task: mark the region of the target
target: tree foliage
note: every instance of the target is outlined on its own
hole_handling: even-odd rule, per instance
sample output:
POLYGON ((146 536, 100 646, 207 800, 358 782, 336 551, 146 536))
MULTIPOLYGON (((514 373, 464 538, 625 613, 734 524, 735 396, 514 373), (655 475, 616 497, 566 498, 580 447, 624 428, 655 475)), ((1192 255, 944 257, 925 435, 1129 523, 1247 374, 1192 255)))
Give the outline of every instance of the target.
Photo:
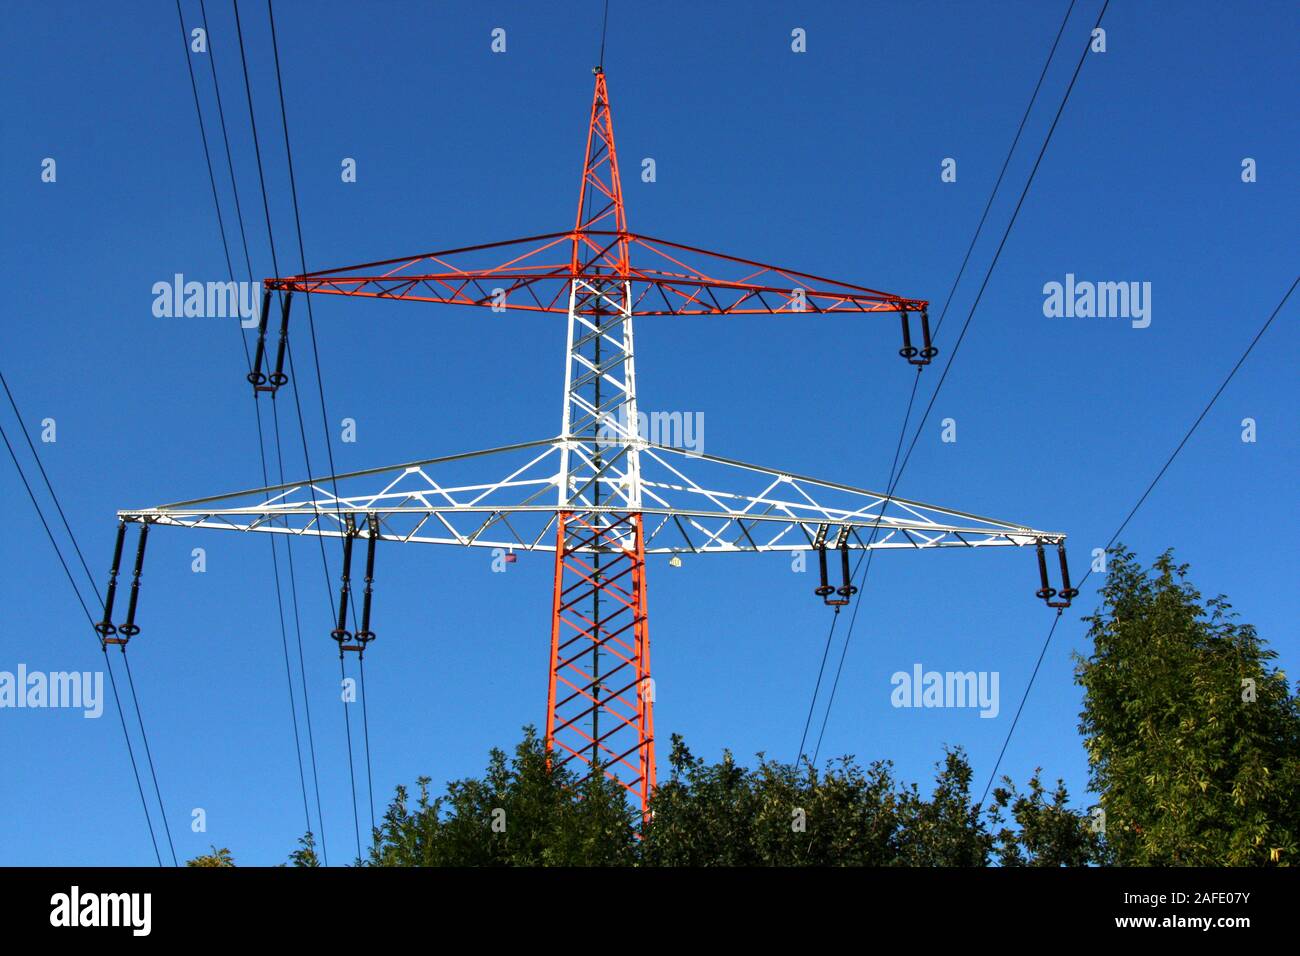
POLYGON ((227 848, 218 848, 212 844, 210 854, 203 854, 186 861, 186 867, 235 867, 231 851, 227 848))
POLYGON ((1020 794, 1009 777, 1003 777, 1005 786, 994 789, 994 820, 1001 823, 1003 811, 1009 810, 1016 827, 1001 826, 997 834, 997 859, 1001 866, 1075 867, 1109 862, 1109 850, 1099 828, 1091 817, 1084 819, 1068 807, 1069 795, 1062 782, 1058 781, 1048 802, 1039 767, 1029 781, 1027 794, 1020 794))
POLYGON ((291 853, 288 865, 305 868, 315 868, 321 865, 316 850, 314 835, 311 831, 307 831, 299 840, 299 848, 291 853))
POLYGON ((1020 831, 1005 825, 995 833, 989 826, 1003 822, 998 806, 984 814, 970 795, 971 769, 961 750, 948 751, 937 769, 933 791, 926 797, 917 786, 898 783, 889 762, 877 762, 864 769, 849 757, 832 762, 825 771, 760 758, 753 769, 739 765, 729 752, 714 764, 692 755, 680 737, 673 737, 669 778, 661 782, 652 799, 650 817, 643 826, 618 785, 592 777, 580 784, 569 771, 549 765, 542 740, 529 728, 509 762, 501 751, 493 751, 484 777, 453 782, 443 797, 431 798, 428 778, 419 779, 415 806, 401 787, 378 829, 370 864, 384 866, 610 865, 615 866, 815 866, 844 865, 983 866, 995 857, 1044 865, 1079 865, 1093 861, 1086 819, 1065 807, 1068 796, 1058 784, 1057 803, 1036 808, 1031 800, 1018 807, 1017 822, 1034 821, 1034 845, 1015 851, 1020 831))
POLYGON ((1188 565, 1176 563, 1168 550, 1147 570, 1122 546, 1111 553, 1101 609, 1087 619, 1094 652, 1077 660, 1077 681, 1085 689, 1081 726, 1090 763, 1091 788, 1100 794, 1108 845, 1120 865, 1252 865, 1292 862, 1300 829, 1300 705, 1253 627, 1239 623, 1223 596, 1204 600, 1187 578, 1188 565))
POLYGON ((430 798, 428 777, 417 780, 418 795, 412 808, 406 788, 400 786, 377 831, 369 863, 381 866, 477 866, 626 865, 633 862, 636 847, 634 818, 620 787, 596 773, 580 784, 571 772, 548 760, 544 745, 533 728, 527 728, 510 761, 500 749, 493 749, 484 777, 451 782, 444 797, 430 798))

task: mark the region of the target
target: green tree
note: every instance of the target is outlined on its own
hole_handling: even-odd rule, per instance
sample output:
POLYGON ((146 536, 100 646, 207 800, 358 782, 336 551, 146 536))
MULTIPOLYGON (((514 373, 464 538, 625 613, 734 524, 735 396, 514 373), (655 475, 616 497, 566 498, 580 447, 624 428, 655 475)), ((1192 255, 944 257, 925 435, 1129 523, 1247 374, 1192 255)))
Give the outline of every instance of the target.
POLYGON ((913 866, 986 866, 994 841, 981 821, 981 807, 971 801, 970 784, 973 774, 962 750, 947 750, 938 775, 934 792, 929 801, 922 798, 915 783, 900 794, 899 852, 896 863, 913 866))
POLYGON ((414 809, 410 807, 407 790, 400 786, 378 829, 370 860, 373 866, 471 866, 630 865, 636 858, 635 820, 621 787, 596 772, 581 784, 570 770, 549 759, 542 741, 531 726, 509 762, 502 751, 493 749, 484 778, 471 778, 449 783, 445 797, 430 798, 428 777, 417 781, 419 793, 414 809))
MULTIPOLYGON (((1098 860, 1098 843, 1081 816, 1068 809, 1063 786, 1047 804, 1036 775, 1027 798, 999 790, 1001 803, 986 815, 970 796, 972 771, 961 749, 950 750, 938 764, 932 793, 895 781, 891 763, 880 760, 863 769, 850 756, 831 761, 825 770, 760 758, 752 769, 739 764, 728 751, 714 764, 693 756, 680 736, 673 737, 669 776, 655 791, 644 826, 620 786, 595 773, 582 782, 547 756, 543 743, 530 728, 509 761, 501 750, 493 750, 484 777, 453 781, 442 796, 431 797, 429 778, 419 778, 414 806, 407 790, 400 786, 377 831, 370 866, 537 866, 560 865, 729 866, 987 866, 996 847, 1003 862, 1042 865, 1081 865, 1098 860), (985 823, 1002 824, 1000 809, 1012 808, 1015 827, 1004 825, 995 835, 985 823)), ((309 842, 294 856, 314 859, 309 842)))
MULTIPOLYGON (((880 760, 863 769, 850 756, 832 761, 824 772, 806 763, 799 767, 762 759, 753 770, 739 766, 729 752, 713 765, 692 755, 680 737, 673 737, 669 778, 657 788, 651 803, 653 817, 641 843, 642 861, 647 865, 684 866, 734 865, 813 866, 982 866, 988 864, 995 840, 981 819, 984 815, 970 796, 971 769, 962 750, 949 750, 937 768, 934 789, 927 798, 915 784, 904 786, 894 780, 892 764, 880 760)), ((1092 858, 1056 849, 1053 830, 1036 837, 1042 847, 1033 856, 1072 865, 1092 858)), ((1082 818, 1065 808, 1062 792, 1060 833, 1074 832, 1063 823, 1068 816, 1077 831, 1084 826, 1082 818)), ((1005 845, 1014 846, 1021 832, 1005 826, 999 836, 1005 845)))
POLYGON ((1111 553, 1101 608, 1087 620, 1094 651, 1086 658, 1076 656, 1078 682, 1085 689, 1081 726, 1090 762, 1091 788, 1100 795, 1109 847, 1119 865, 1252 865, 1293 862, 1300 833, 1300 707, 1283 673, 1270 663, 1276 656, 1249 625, 1239 624, 1223 596, 1204 600, 1187 578, 1188 565, 1175 563, 1171 550, 1161 555, 1148 572, 1123 546, 1111 553))
POLYGON ((299 848, 290 854, 289 865, 296 867, 320 867, 320 862, 315 849, 314 834, 308 830, 299 840, 299 848))
POLYGON ((736 763, 730 752, 725 752, 721 761, 713 765, 693 756, 679 735, 673 735, 670 756, 670 779, 660 782, 650 802, 651 820, 641 848, 644 862, 650 865, 685 866, 737 866, 756 865, 791 855, 794 850, 793 815, 802 804, 792 770, 763 762, 758 771, 750 771, 736 763), (767 792, 756 792, 755 778, 761 776, 767 782, 767 792))
POLYGON ((1005 786, 993 789, 994 805, 990 813, 996 825, 1003 823, 1002 811, 1009 809, 1017 829, 1002 825, 996 835, 998 863, 1003 866, 1074 867, 1106 862, 1109 853, 1099 828, 1090 818, 1068 809, 1069 795, 1063 782, 1058 780, 1049 803, 1041 777, 1042 768, 1037 768, 1028 785, 1028 793, 1020 795, 1010 777, 1003 777, 1005 786))
POLYGON ((186 867, 235 867, 231 851, 227 848, 217 848, 211 844, 212 853, 197 856, 187 861, 186 867))

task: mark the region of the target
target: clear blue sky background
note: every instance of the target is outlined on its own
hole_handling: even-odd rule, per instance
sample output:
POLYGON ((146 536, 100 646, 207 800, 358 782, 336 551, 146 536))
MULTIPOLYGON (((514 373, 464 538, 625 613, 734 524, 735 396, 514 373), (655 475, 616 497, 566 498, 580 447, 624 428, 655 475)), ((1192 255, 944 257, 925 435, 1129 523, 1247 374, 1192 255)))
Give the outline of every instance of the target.
MULTIPOLYGON (((1109 52, 1090 57, 898 493, 1069 533, 1077 570, 1105 542, 1291 282, 1296 268, 1296 16, 1292 3, 1114 2, 1106 18, 1109 52), (1153 323, 1142 331, 1119 319, 1044 319, 1041 287, 1065 276, 1153 283, 1153 323), (1257 159, 1259 182, 1241 183, 1242 157, 1257 159), (957 419, 957 443, 939 442, 943 417, 957 419)), ((1065 2, 947 3, 614 3, 606 60, 633 229, 941 302, 952 280, 1066 6, 1065 2), (646 155, 659 165, 654 185, 634 175, 646 155), (790 52, 791 28, 807 29, 808 53, 790 52), (958 183, 939 182, 944 157, 958 159, 958 183)), ((225 267, 172 3, 18 5, 5 14, 2 165, 7 298, 2 362, 33 436, 46 416, 58 420, 58 443, 38 446, 98 580, 106 571, 117 510, 260 484, 245 366, 232 321, 154 318, 151 285, 174 275, 221 280, 225 267), (58 160, 57 184, 39 181, 45 156, 58 160)), ((281 0, 277 20, 309 268, 320 268, 565 228, 571 225, 600 24, 598 3, 301 3, 281 0), (341 158, 357 158, 359 182, 340 182, 341 158), (492 28, 507 29, 508 53, 489 52, 492 28)), ((152 539, 133 666, 179 857, 226 845, 242 863, 280 863, 305 829, 266 539, 161 528, 152 539), (190 573, 194 546, 208 549, 208 573, 190 573), (207 810, 208 833, 190 832, 194 807, 207 810)), ((879 554, 822 752, 894 759, 903 778, 927 781, 945 743, 968 748, 982 790, 1052 618, 1037 600, 1031 551, 879 554), (918 662, 931 669, 1000 671, 1002 714, 891 708, 889 676, 918 662)), ((488 552, 389 547, 382 553, 368 666, 370 738, 377 810, 398 783, 470 775, 544 713, 551 565, 541 556, 492 574, 488 552)), ((910 379, 892 318, 644 320, 637 329, 642 407, 705 413, 707 451, 869 487, 884 487, 910 379)), ((559 430, 563 319, 320 298, 315 304, 330 419, 356 418, 359 441, 333 447, 341 471, 549 436, 559 430)), ((662 761, 674 732, 703 755, 794 757, 830 618, 786 558, 733 556, 653 565, 649 587, 662 761)), ((1290 304, 1123 537, 1146 559, 1173 545, 1206 593, 1225 592, 1294 670, 1295 401, 1296 301, 1290 304), (1242 418, 1258 421, 1258 443, 1240 441, 1242 418)), ((0 711, 0 864, 153 864, 153 857, 115 713, 0 711)), ((103 661, 9 463, 0 484, 11 506, 0 550, 0 669, 99 669, 103 661)), ((317 555, 295 550, 329 860, 344 863, 354 851, 338 667, 317 555)), ((1038 765, 1089 803, 1070 651, 1084 649, 1081 615, 1095 605, 1096 576, 1058 631, 1002 768, 1021 782, 1038 765)), ((1082 0, 941 340, 946 358, 1100 4, 1082 0)), ((298 270, 265 6, 241 9, 281 270, 298 270)), ((212 0, 208 10, 256 275, 272 274, 229 4, 212 0)), ((313 381, 304 395, 315 464, 326 461, 313 381)), ((215 119, 206 59, 194 57, 208 121, 215 119)), ((286 447, 288 472, 303 474, 296 436, 286 447)))

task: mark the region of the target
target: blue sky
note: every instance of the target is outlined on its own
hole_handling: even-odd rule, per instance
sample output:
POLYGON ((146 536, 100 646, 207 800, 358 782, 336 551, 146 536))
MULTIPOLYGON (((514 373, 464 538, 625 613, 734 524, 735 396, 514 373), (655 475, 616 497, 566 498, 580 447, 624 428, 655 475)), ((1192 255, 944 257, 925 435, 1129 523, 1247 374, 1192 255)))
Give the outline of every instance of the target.
MULTIPOLYGON (((1295 276, 1297 127, 1286 85, 1300 49, 1290 4, 1264 1, 1233 17, 1212 3, 1116 3, 1106 15, 1107 52, 1089 58, 898 494, 1069 533, 1075 568, 1107 540, 1295 276), (1066 277, 1152 283, 1152 322, 1043 316, 1043 288, 1066 277), (940 442, 940 419, 956 419, 958 441, 940 442), (1242 158, 1257 160, 1258 182, 1241 182, 1242 158)), ((772 2, 635 6, 613 0, 606 62, 632 229, 934 301, 946 296, 1066 4, 825 3, 808 12, 772 2), (657 183, 633 175, 645 156, 656 158, 657 183), (790 52, 792 28, 807 30, 808 53, 790 52), (943 158, 957 159, 957 182, 939 181, 943 158)), ((221 280, 225 268, 173 5, 44 4, 8 11, 3 167, 8 299, 2 365, 97 579, 106 572, 116 511, 261 484, 242 354, 232 320, 153 317, 151 286, 174 275, 221 280), (42 419, 57 421, 57 443, 39 444, 42 419), (42 158, 57 160, 57 183, 41 182, 42 158)), ((282 3, 275 9, 309 268, 323 268, 570 227, 599 32, 599 3, 282 3), (358 182, 340 182, 342 158, 357 159, 358 182), (489 51, 494 27, 507 30, 507 53, 489 51)), ((178 857, 228 845, 243 863, 280 863, 305 829, 267 544, 259 537, 159 529, 152 538, 132 663, 178 857), (207 573, 189 570, 195 546, 207 548, 207 573), (208 832, 190 832, 192 809, 206 810, 208 832)), ((878 554, 821 753, 893 759, 902 778, 927 780, 944 744, 966 746, 982 789, 1052 618, 1037 600, 1033 553, 1010 550, 878 554), (1002 713, 891 708, 889 675, 919 662, 927 669, 999 671, 1002 713)), ((376 642, 367 656, 371 753, 377 810, 397 783, 467 776, 544 715, 551 563, 541 555, 492 574, 489 553, 411 547, 383 552, 375 593, 376 642)), ((704 413, 708 453, 883 489, 911 379, 892 318, 642 320, 637 329, 641 407, 704 413)), ((337 468, 349 470, 550 436, 560 428, 563 318, 320 298, 314 305, 337 468), (357 420, 357 442, 338 442, 340 418, 357 420)), ((681 732, 697 753, 794 757, 830 619, 786 556, 719 556, 652 565, 649 588, 659 739, 681 732)), ((1123 537, 1146 559, 1173 545, 1205 593, 1225 592, 1295 672, 1297 653, 1286 538, 1294 527, 1296 302, 1290 303, 1123 537), (1258 441, 1240 440, 1245 417, 1257 421, 1258 441)), ((0 711, 5 813, 0 820, 0 864, 150 864, 154 861, 115 713, 0 711)), ((103 662, 11 465, 0 476, 11 506, 1 562, 0 670, 95 670, 103 662)), ((317 555, 296 548, 304 641, 330 862, 354 853, 338 667, 317 555)), ((1038 765, 1088 803, 1070 651, 1081 649, 1097 576, 1059 628, 1002 768, 1021 782, 1038 765)), ((1081 1, 938 345, 945 360, 1100 5, 1081 1)), ((264 6, 241 7, 281 272, 299 271, 264 6)), ((257 280, 272 273, 229 5, 212 0, 208 12, 257 280)), ((326 461, 313 380, 303 395, 316 470, 326 461)), ((294 419, 284 408, 286 471, 304 473, 294 419)), ((207 60, 194 56, 211 137, 217 135, 207 60)))

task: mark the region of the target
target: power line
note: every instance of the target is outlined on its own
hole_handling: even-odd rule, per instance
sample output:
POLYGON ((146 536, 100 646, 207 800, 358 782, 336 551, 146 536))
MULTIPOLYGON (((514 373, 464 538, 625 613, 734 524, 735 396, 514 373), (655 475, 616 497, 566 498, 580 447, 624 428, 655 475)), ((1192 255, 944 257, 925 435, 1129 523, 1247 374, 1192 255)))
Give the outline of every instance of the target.
POLYGON ((365 747, 368 793, 371 821, 372 840, 375 827, 374 801, 368 725, 368 696, 366 685, 363 654, 358 656, 363 722, 363 734, 365 747))
MULTIPOLYGON (((220 92, 219 80, 215 65, 214 46, 206 14, 206 3, 199 0, 203 24, 208 40, 208 58, 238 225, 249 281, 254 282, 245 226, 238 194, 238 186, 220 92)), ((269 542, 272 560, 283 652, 286 665, 287 689, 291 710, 291 717, 307 830, 312 830, 300 741, 300 737, 284 620, 284 609, 276 543, 273 538, 269 542)), ((193 68, 187 49, 186 60, 196 111, 228 273, 233 281, 235 277, 204 121, 193 68)), ((253 398, 259 455, 264 485, 269 483, 264 434, 259 405, 254 394, 253 398)), ((323 821, 320 809, 319 786, 315 763, 309 708, 307 726, 313 754, 313 778, 317 799, 317 810, 321 836, 322 856, 328 861, 323 821)), ((239 335, 246 365, 251 365, 247 342, 241 328, 239 335)), ((180 4, 177 0, 177 12, 183 39, 187 39, 180 4)), ((308 707, 305 668, 301 676, 303 686, 304 706, 308 707)), ((293 543, 287 540, 286 547, 291 553, 293 543)))
MULTIPOLYGON (((40 504, 34 493, 23 468, 5 431, 2 423, 0 423, 0 437, 3 441, 61 566, 103 653, 116 708, 118 712, 129 759, 144 813, 152 844, 158 865, 162 867, 163 863, 154 827, 140 776, 139 767, 134 754, 134 750, 127 727, 115 676, 107 652, 107 647, 94 629, 94 621, 74 577, 54 536, 40 504)), ((17 414, 17 408, 2 372, 0 378, 17 414)), ((62 516, 62 510, 46 475, 46 485, 62 516)), ((74 546, 80 555, 80 550, 64 518, 64 522, 74 546)), ((22 418, 18 414, 19 424, 26 436, 26 431, 22 424, 22 418)), ((162 808, 161 794, 158 792, 159 807, 162 808)), ((174 847, 171 853, 175 861, 174 847)), ((45 475, 43 467, 40 472, 45 475)))
POLYGON ((159 807, 173 861, 174 866, 179 865, 176 857, 169 824, 161 798, 155 767, 150 748, 139 702, 130 667, 129 660, 123 644, 122 659, 128 680, 128 684, 136 714, 145 753, 152 781, 159 799, 159 807))
MULTIPOLYGON (((987 799, 988 794, 1022 713, 1030 691, 1037 676, 1053 636, 1061 620, 1063 611, 1058 608, 1032 671, 1030 680, 1020 701, 1007 735, 1002 746, 981 798, 980 805, 987 799)), ((1086 574, 1084 579, 1079 582, 1080 591, 1087 578, 1086 574)))
POLYGON ((609 4, 609 0, 605 0, 602 23, 600 47, 597 64, 603 68, 606 40, 608 22, 609 4))
MULTIPOLYGON (((328 867, 328 849, 321 802, 318 768, 302 644, 301 618, 296 593, 296 577, 294 569, 292 537, 286 537, 284 544, 289 567, 290 586, 293 592, 293 612, 300 667, 299 671, 310 756, 322 858, 328 867)), ((255 281, 253 273, 228 134, 211 43, 209 61, 212 73, 214 93, 231 182, 232 191, 250 285, 255 281)), ((296 707, 293 703, 291 669, 288 663, 288 651, 284 633, 284 613, 277 552, 272 535, 271 550, 276 581, 276 593, 280 619, 295 736, 295 744, 306 805, 305 778, 302 771, 302 758, 297 726, 296 707)), ((269 484, 261 411, 255 391, 252 396, 258 432, 258 446, 264 485, 269 484)), ((281 438, 276 407, 272 401, 272 410, 275 421, 274 435, 280 482, 284 481, 281 438)), ((199 0, 206 28, 206 0, 199 0)), ((308 831, 312 830, 309 810, 306 814, 308 831)), ((251 365, 245 344, 246 364, 251 365)))
MULTIPOLYGON (((305 249, 289 130, 272 1, 267 0, 267 5, 278 94, 295 226, 302 274, 306 273, 305 249)), ((310 338, 322 418, 322 423, 335 502, 336 514, 341 515, 337 481, 337 470, 334 460, 320 358, 311 296, 307 296, 307 309, 310 338)), ((361 676, 363 707, 363 720, 368 790, 370 795, 371 829, 374 830, 374 808, 367 712, 365 701, 364 674, 362 669, 361 676)), ((355 605, 352 609, 354 631, 357 630, 355 605)))
POLYGON ((1020 140, 1058 47, 1077 0, 1071 0, 1062 20, 1037 81, 982 213, 978 224, 958 272, 947 295, 935 328, 933 337, 937 339, 950 305, 981 234, 992 206, 1020 140))
MULTIPOLYGON (((216 72, 212 38, 206 15, 205 3, 201 0, 200 5, 204 29, 208 39, 208 56, 211 72, 243 249, 250 283, 252 279, 251 264, 230 147, 219 90, 219 80, 216 72)), ((291 715, 304 808, 308 831, 312 828, 305 783, 291 676, 288 667, 288 654, 284 623, 284 612, 276 547, 272 537, 270 544, 282 642, 284 649, 291 715)), ((187 50, 186 62, 194 97, 195 108, 202 140, 228 273, 233 281, 235 276, 218 193, 193 67, 187 50)), ((254 407, 264 485, 269 482, 267 474, 263 433, 260 410, 255 400, 254 407)), ((247 364, 251 365, 246 338, 241 329, 239 336, 247 364)), ((177 10, 183 38, 185 30, 180 4, 177 0, 177 10)))
MULTIPOLYGON (((94 621, 86 605, 81 593, 46 520, 43 511, 38 502, 28 481, 25 473, 1 423, 0 425, 0 437, 2 437, 17 471, 44 527, 48 538, 53 546, 85 615, 93 627, 94 621)), ((23 427, 20 419, 19 426, 23 427)), ((0 372, 1 379, 4 373, 0 372)))
MULTIPOLYGON (((203 122, 198 91, 189 49, 189 35, 186 30, 182 8, 179 0, 175 0, 175 4, 185 57, 196 113, 199 118, 199 127, 208 174, 222 242, 222 246, 226 259, 227 268, 233 279, 234 271, 231 262, 226 234, 205 127, 203 122)), ((250 358, 242 331, 240 335, 246 358, 250 358)), ((205 17, 204 30, 210 40, 205 17)))
MULTIPOLYGON (((896 480, 900 480, 941 389, 957 355, 1004 248, 1067 103, 1089 52, 1092 34, 1083 50, 1017 202, 981 284, 938 381, 918 424, 898 472, 896 480)), ((842 652, 842 659, 847 653, 847 648, 852 636, 854 617, 851 621, 842 652)), ((1099 26, 1109 5, 1109 0, 1105 0, 1094 26, 1094 30, 1099 26)), ((836 687, 833 685, 827 709, 828 713, 833 704, 836 687)))
MULTIPOLYGON (((275 246, 267 192, 253 105, 246 53, 237 3, 232 0, 245 89, 257 165, 259 180, 273 268, 276 274, 280 274, 275 246)), ((292 388, 308 474, 312 473, 304 419, 302 413, 291 344, 286 344, 286 352, 290 366, 292 388)), ((352 755, 350 720, 345 704, 345 730, 347 741, 351 782, 351 794, 354 813, 354 829, 360 858, 359 818, 356 805, 355 778, 352 755)), ((323 537, 317 535, 325 578, 327 603, 330 602, 330 578, 323 537)), ((319 517, 314 485, 312 491, 313 512, 319 517)), ((328 429, 325 436, 328 445, 328 429)))
MULTIPOLYGON (((982 294, 1012 227, 1072 88, 1082 63, 1081 58, 1026 184, 974 303, 920 422, 901 467, 898 467, 898 456, 911 414, 922 369, 918 366, 902 425, 881 513, 882 518, 910 458, 911 453, 955 357, 982 294)), ((935 331, 936 338, 980 236, 1037 99, 1075 5, 1075 0, 1070 1, 1026 107, 957 274, 947 295, 935 331)), ((859 596, 851 616, 814 754, 814 764, 818 755, 835 696, 860 606, 865 599, 865 591, 873 556, 869 547, 864 557, 860 555, 851 577, 856 577, 858 567, 865 563, 859 596)), ((822 679, 820 670, 809 713, 810 721, 822 679)), ((836 621, 833 620, 827 640, 827 651, 830 647, 836 621)), ((1098 26, 1110 0, 1106 0, 1097 21, 1098 26)), ((879 525, 872 529, 870 541, 874 541, 879 525)), ((800 753, 802 758, 804 744, 801 740, 800 753)), ((806 739, 808 725, 806 721, 804 734, 806 739)))
MULTIPOLYGON (((4 376, 0 372, 0 382, 22 431, 31 453, 36 463, 48 493, 58 513, 68 537, 86 575, 97 603, 102 606, 102 599, 63 508, 40 458, 23 423, 24 419, 4 376)), ((163 823, 174 865, 178 865, 173 842, 158 781, 155 767, 148 741, 147 734, 129 665, 129 660, 125 654, 125 646, 122 646, 123 664, 126 669, 133 703, 137 716, 142 742, 159 806, 159 813, 163 823)), ((74 581, 73 585, 78 595, 78 599, 93 627, 94 623, 74 581)), ((10 448, 11 457, 14 457, 15 465, 18 466, 18 461, 10 448)), ((107 659, 107 645, 103 647, 107 659)), ((65 563, 65 571, 71 573, 65 563)), ((54 542, 52 534, 50 541, 54 542)), ((34 504, 36 499, 32 495, 34 504)))
POLYGON ((83 554, 76 540, 64 511, 54 492, 52 484, 28 432, 23 424, 25 420, 20 412, 15 399, 4 376, 0 372, 0 380, 10 405, 19 424, 31 454, 36 463, 45 486, 57 510, 65 531, 72 543, 81 565, 97 601, 103 603, 98 590, 83 554))
MULTIPOLYGON (((1080 74, 1082 66, 1090 53, 1091 33, 1079 59, 1022 191, 1009 221, 947 361, 916 430, 900 468, 900 475, 906 467, 939 393, 947 377, 998 262, 1057 126, 1080 74)), ((1111 0, 1105 0, 1092 30, 1099 28, 1111 0)))
MULTIPOLYGON (((824 712, 812 761, 816 765, 829 716, 842 671, 848 644, 864 595, 875 551, 868 547, 865 556, 865 564, 859 598, 855 604, 850 619, 849 629, 839 659, 827 707, 824 712)), ((917 367, 900 431, 891 467, 885 502, 880 510, 882 518, 898 479, 897 467, 902 444, 913 409, 923 367, 917 367)), ((872 527, 868 545, 874 542, 879 525, 872 527)), ((859 555, 858 564, 862 563, 863 557, 859 555)), ((830 635, 828 635, 828 648, 830 643, 830 635)), ((802 741, 800 748, 802 755, 803 747, 802 741)), ((834 620, 831 629, 833 634, 834 620)), ((808 729, 805 725, 805 736, 808 729)))
MULTIPOLYGON (((304 456, 308 462, 308 473, 311 474, 310 461, 299 392, 296 386, 297 376, 293 353, 292 342, 286 344, 286 354, 289 366, 292 387, 291 391, 298 420, 300 435, 304 456)), ((350 712, 344 700, 343 709, 345 720, 345 734, 347 742, 349 771, 351 783, 350 790, 354 812, 354 829, 356 836, 358 852, 360 858, 359 818, 356 806, 356 786, 351 735, 350 712)), ((323 537, 317 535, 325 573, 327 602, 331 602, 330 587, 330 580, 325 560, 323 537)), ((320 521, 320 512, 316 504, 314 483, 308 483, 311 489, 313 509, 317 521, 320 521)), ((346 680, 346 674, 343 668, 342 652, 340 654, 341 677, 346 680)), ((333 614, 332 602, 329 613, 333 614)))
MULTIPOLYGON (((814 689, 799 746, 798 755, 801 760, 805 753, 805 746, 830 649, 841 610, 837 607, 831 621, 816 684, 814 689)), ((917 392, 922 367, 918 366, 916 371, 891 466, 886 501, 893 490, 895 470, 917 392)), ((876 536, 874 527, 865 554, 866 565, 862 582, 864 590, 869 574, 873 552, 869 546, 876 536)), ((856 576, 858 566, 862 564, 864 556, 860 555, 851 575, 851 579, 856 576)), ((816 765, 821 742, 821 734, 811 764, 816 765)), ((836 687, 843 664, 842 653, 835 679, 836 687)), ((829 706, 822 722, 821 733, 824 733, 826 718, 829 714, 829 706)), ((851 619, 856 619, 857 608, 861 602, 860 597, 851 619)), ((882 518, 885 509, 882 505, 882 518)))
MULTIPOLYGON (((1293 282, 1246 349, 1144 491, 1105 546, 1104 551, 1108 552, 1209 412, 1292 295, 1300 281, 1299 275, 1293 282)), ((1060 618, 1060 610, 1046 636, 1042 649, 994 767, 981 798, 981 805, 986 799, 1016 727, 1060 618)), ((1093 572, 1092 566, 1077 585, 1080 591, 1093 572)))
MULTIPOLYGON (((898 480, 902 476, 939 393, 947 377, 1012 230, 1056 128, 1090 50, 1091 32, 1050 126, 1004 232, 938 381, 914 433, 907 452, 898 471, 898 480)), ((1094 31, 1099 27, 1111 0, 1105 0, 1094 25, 1094 31)), ((855 617, 851 620, 841 657, 845 656, 852 636, 855 617)), ((827 709, 827 719, 834 700, 836 685, 833 686, 827 709)))
MULTIPOLYGON (((136 759, 131 745, 125 717, 125 712, 122 707, 116 679, 107 652, 107 646, 101 643, 101 648, 105 657, 105 666, 110 678, 110 682, 124 737, 127 743, 129 757, 133 773, 146 815, 146 820, 159 868, 164 866, 159 849, 153 825, 151 821, 136 759)), ((93 629, 93 619, 91 623, 93 629)))
MULTIPOLYGON (((361 860, 361 846, 359 832, 359 818, 356 806, 356 793, 355 772, 351 742, 350 723, 350 714, 348 708, 348 702, 344 696, 343 705, 343 711, 345 719, 345 726, 348 738, 348 758, 351 781, 351 791, 354 813, 354 825, 357 847, 357 859, 361 860)), ((340 652, 340 675, 341 683, 346 683, 347 677, 342 654, 340 652)))
MULTIPOLYGON (((309 698, 306 688, 306 674, 302 635, 300 608, 296 586, 296 572, 294 564, 292 543, 291 539, 285 543, 288 562, 288 573, 296 634, 300 672, 302 680, 303 698, 317 806, 317 815, 321 830, 322 859, 327 867, 328 863, 318 777, 317 760, 309 698)), ((278 414, 278 406, 273 400, 271 404, 274 428, 279 482, 284 484, 284 472, 281 435, 278 414)))
MULTIPOLYGON (((213 85, 214 94, 226 157, 233 198, 249 283, 254 281, 253 273, 241 203, 239 199, 237 180, 233 164, 233 154, 230 145, 215 60, 214 46, 208 26, 205 0, 200 0, 200 7, 205 29, 208 33, 208 58, 213 85)), ((247 349, 247 342, 241 331, 241 338, 244 342, 246 359, 251 359, 247 349)), ((227 262, 229 267, 229 255, 227 251, 227 262)), ((200 123, 202 128, 201 110, 200 123)), ((223 245, 225 240, 223 231, 223 245)))
MULTIPOLYGON (((38 453, 23 423, 24 419, 4 376, 0 372, 0 380, 7 397, 44 482, 47 491, 59 515, 65 530, 90 584, 91 590, 97 601, 102 605, 102 599, 68 520, 38 453)), ((147 734, 129 666, 129 660, 125 655, 125 647, 123 646, 123 662, 127 672, 133 702, 136 712, 141 734, 142 743, 144 747, 151 776, 159 806, 160 815, 165 828, 169 847, 173 860, 173 864, 178 865, 172 839, 154 763, 148 742, 147 734)), ((91 623, 93 629, 93 621, 74 581, 73 585, 83 609, 91 623)), ((11 455, 18 467, 17 459, 10 448, 11 455)), ((29 495, 36 501, 29 486, 29 495)), ((103 648, 107 659, 107 649, 105 644, 103 648)), ((65 571, 71 573, 65 564, 65 571)), ((54 543, 53 535, 50 542, 54 543)), ((47 525, 47 535, 49 530, 47 525)))

